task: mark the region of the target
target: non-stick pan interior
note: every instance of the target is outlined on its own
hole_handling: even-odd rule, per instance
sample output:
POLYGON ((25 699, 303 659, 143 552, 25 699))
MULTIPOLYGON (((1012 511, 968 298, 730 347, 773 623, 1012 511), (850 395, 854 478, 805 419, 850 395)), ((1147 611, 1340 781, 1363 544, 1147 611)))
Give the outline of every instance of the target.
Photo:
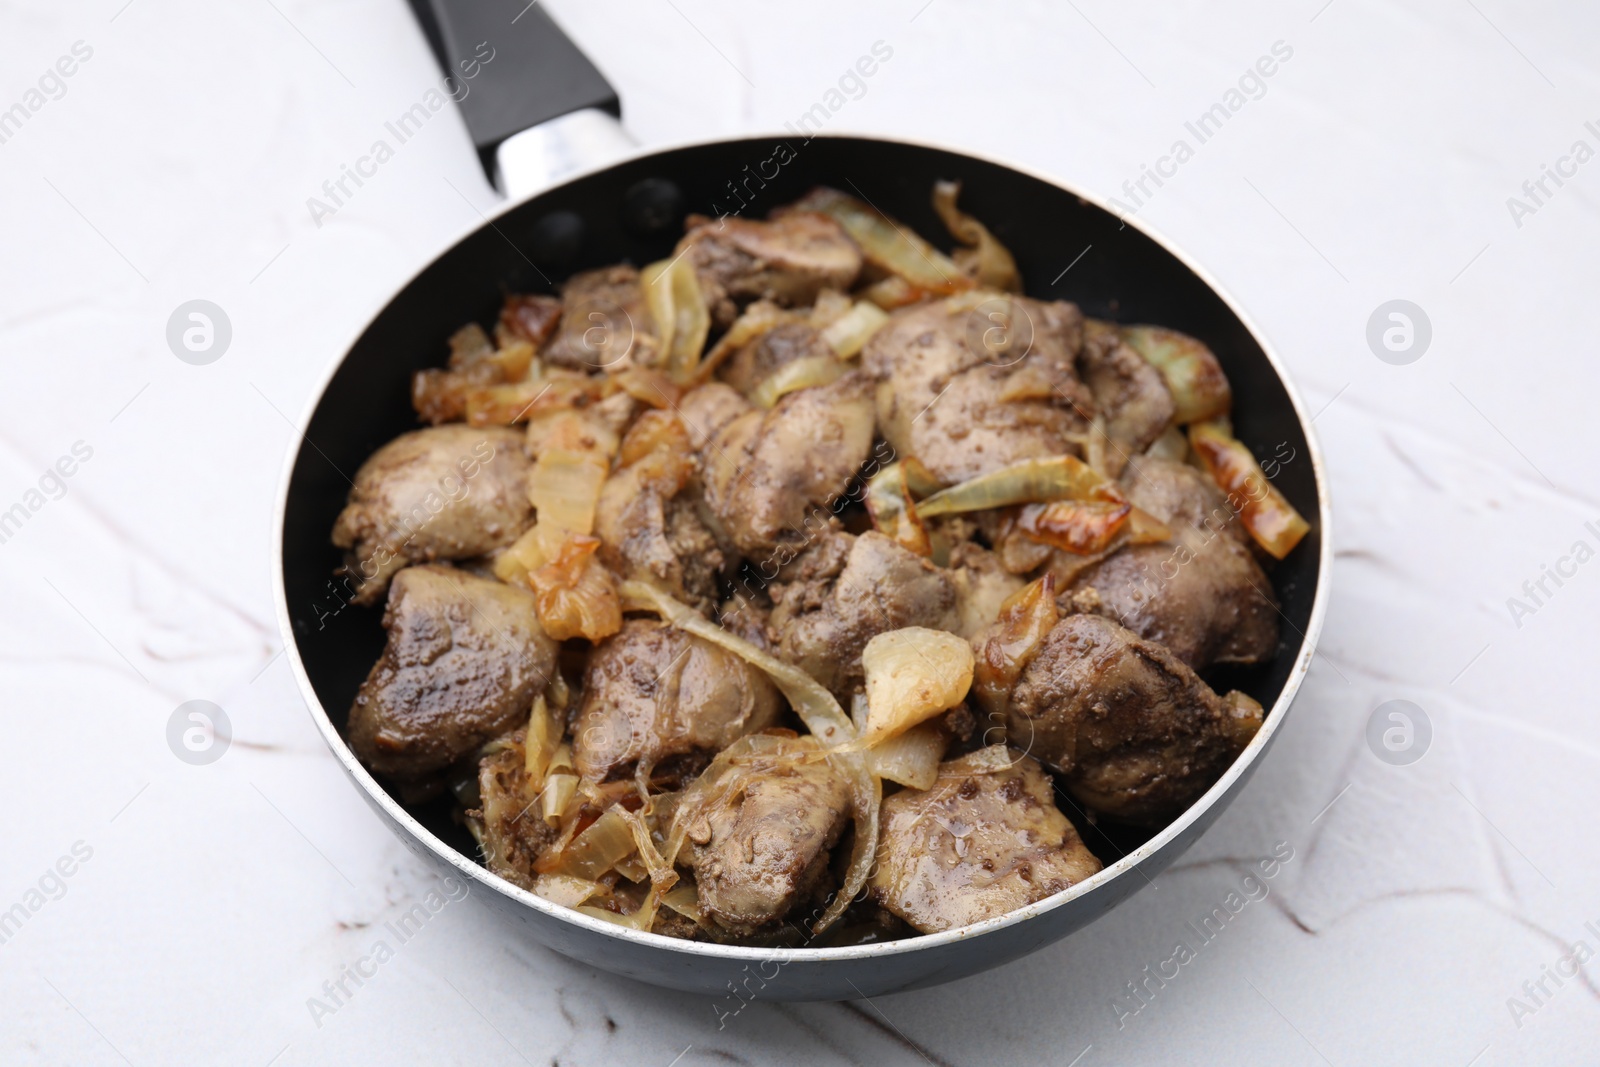
MULTIPOLYGON (((1315 477, 1305 436, 1281 379, 1245 325, 1204 281, 1154 239, 1060 187, 997 164, 926 146, 841 137, 751 139, 685 147, 635 159, 549 191, 503 214, 438 257, 392 300, 350 350, 320 399, 294 463, 284 519, 284 587, 298 651, 321 705, 341 730, 356 689, 382 650, 381 610, 351 606, 332 577, 341 557, 328 538, 356 470, 377 447, 418 424, 409 399, 412 372, 445 363, 448 336, 471 319, 490 327, 507 292, 556 292, 565 276, 623 260, 639 265, 670 255, 686 212, 758 218, 821 183, 852 192, 948 249, 929 195, 935 179, 960 179, 962 207, 984 222, 1015 255, 1031 297, 1074 301, 1091 316, 1168 326, 1201 338, 1217 353, 1233 386, 1235 432, 1260 458, 1277 457, 1275 484, 1312 524, 1312 533, 1272 574, 1284 616, 1279 654, 1268 664, 1212 681, 1244 689, 1270 709, 1300 653, 1316 590, 1321 528, 1315 477)), ((440 836, 471 854, 470 842, 441 805, 418 815, 440 836)), ((1110 847, 1126 852, 1149 834, 1107 827, 1110 847)))

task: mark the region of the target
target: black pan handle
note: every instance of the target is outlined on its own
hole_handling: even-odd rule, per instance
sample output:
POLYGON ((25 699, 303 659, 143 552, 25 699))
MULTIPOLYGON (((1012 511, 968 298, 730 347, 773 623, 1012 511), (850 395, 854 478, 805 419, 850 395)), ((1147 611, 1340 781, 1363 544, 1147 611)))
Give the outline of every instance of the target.
POLYGON ((620 118, 619 97, 599 71, 538 4, 519 0, 409 0, 444 71, 486 171, 493 177, 495 149, 509 137, 553 119, 585 109, 598 109, 620 118))

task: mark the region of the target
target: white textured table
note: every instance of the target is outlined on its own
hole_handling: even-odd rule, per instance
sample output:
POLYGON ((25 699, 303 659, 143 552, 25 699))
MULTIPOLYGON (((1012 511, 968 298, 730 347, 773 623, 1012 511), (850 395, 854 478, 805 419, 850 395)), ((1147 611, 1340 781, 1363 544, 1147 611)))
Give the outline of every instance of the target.
POLYGON ((1247 791, 1184 862, 1095 926, 1016 965, 943 988, 852 1005, 752 1005, 719 1030, 711 1002, 632 984, 521 944, 473 900, 447 904, 403 945, 385 929, 431 882, 346 783, 303 712, 271 621, 269 528, 281 459, 313 383, 378 301, 492 201, 455 112, 442 111, 331 218, 316 226, 305 205, 437 79, 427 48, 400 0, 101 0, 71 5, 34 2, 0 10, 0 110, 19 103, 0 147, 5 236, 0 278, 0 512, 22 505, 0 548, 5 610, 3 808, 0 1060, 8 1064, 675 1063, 1593 1063, 1600 1019, 1595 966, 1571 978, 1570 945, 1600 951, 1600 867, 1595 861, 1600 733, 1591 692, 1600 579, 1600 451, 1591 424, 1600 369, 1589 342, 1600 236, 1600 88, 1594 68, 1600 13, 1591 6, 1352 1, 1167 5, 1138 13, 1108 2, 830 1, 787 10, 716 0, 548 4, 619 88, 630 129, 646 144, 778 128, 810 109, 877 40, 893 53, 829 127, 930 138, 1020 161, 1125 201, 1211 267, 1276 341, 1313 408, 1331 466, 1338 565, 1322 652, 1282 737, 1247 791), (218 762, 197 767, 174 758, 165 731, 175 707, 194 698, 225 707, 237 740, 218 762), (198 367, 174 359, 164 336, 173 309, 199 297, 225 309, 233 335, 223 359, 198 367), (1426 756, 1406 767, 1380 763, 1364 738, 1372 710, 1399 698, 1425 709, 1433 734, 1426 756), (1382 362, 1366 342, 1369 316, 1394 298, 1425 309, 1432 343, 1413 363, 1382 362), (1280 841, 1294 856, 1208 943, 1191 932, 1280 841), (397 951, 329 1015, 307 1004, 385 937, 397 951), (1227 94, 1278 41, 1272 75, 1227 94), (1188 963, 1167 964, 1180 938, 1196 947, 1188 963))

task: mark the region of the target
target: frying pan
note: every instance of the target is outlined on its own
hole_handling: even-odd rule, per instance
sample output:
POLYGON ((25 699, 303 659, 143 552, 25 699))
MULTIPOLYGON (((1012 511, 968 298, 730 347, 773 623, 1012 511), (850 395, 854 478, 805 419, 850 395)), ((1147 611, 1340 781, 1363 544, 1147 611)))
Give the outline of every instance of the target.
POLYGON ((1309 420, 1270 345, 1236 304, 1199 266, 1137 219, 1120 219, 1092 196, 1025 169, 922 143, 850 136, 783 134, 688 144, 591 165, 529 196, 516 191, 624 145, 615 93, 540 9, 529 7, 513 24, 510 9, 488 0, 416 0, 426 33, 450 72, 487 40, 495 58, 477 70, 461 106, 486 170, 513 198, 413 276, 355 337, 319 386, 287 461, 277 517, 276 605, 290 661, 315 722, 354 785, 401 841, 444 875, 456 877, 525 936, 582 962, 662 986, 707 994, 730 1010, 750 999, 847 999, 944 983, 1015 959, 1076 931, 1148 883, 1189 847, 1237 796, 1273 741, 1309 667, 1324 613, 1331 556, 1325 474, 1309 420), (1285 455, 1274 482, 1311 524, 1311 534, 1272 574, 1283 616, 1280 648, 1268 664, 1209 677, 1218 688, 1241 687, 1268 708, 1265 724, 1232 766, 1194 806, 1158 833, 1092 824, 1065 808, 1106 867, 1090 880, 1008 915, 944 933, 876 943, 780 949, 711 945, 626 930, 543 900, 486 871, 445 801, 410 809, 359 763, 341 736, 350 702, 385 642, 378 610, 346 605, 329 579, 341 559, 328 538, 357 468, 378 447, 416 425, 408 394, 413 371, 441 363, 447 337, 466 321, 492 322, 507 292, 553 292, 569 273, 622 261, 643 264, 670 255, 687 211, 758 218, 820 183, 855 192, 927 237, 945 233, 928 200, 935 179, 962 180, 962 208, 982 220, 1013 252, 1033 298, 1074 300, 1089 316, 1169 326, 1205 340, 1218 355, 1233 386, 1235 432, 1258 456, 1285 455))

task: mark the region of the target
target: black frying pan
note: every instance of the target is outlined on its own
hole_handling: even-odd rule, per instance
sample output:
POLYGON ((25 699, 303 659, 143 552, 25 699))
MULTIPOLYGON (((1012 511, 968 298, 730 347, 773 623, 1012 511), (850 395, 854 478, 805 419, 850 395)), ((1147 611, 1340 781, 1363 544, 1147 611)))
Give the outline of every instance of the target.
MULTIPOLYGON (((1147 229, 1056 183, 1009 166, 933 146, 859 137, 786 135, 711 142, 634 155, 510 204, 421 269, 377 314, 332 369, 302 425, 304 435, 289 459, 279 516, 278 604, 286 645, 314 719, 355 784, 402 841, 445 873, 469 880, 477 894, 543 944, 594 965, 659 984, 721 996, 731 982, 769 999, 838 999, 934 984, 994 966, 1051 943, 1116 905, 1181 854, 1235 796, 1273 739, 1308 667, 1323 613, 1331 551, 1327 542, 1325 481, 1310 424, 1263 338, 1208 276, 1147 229), (936 179, 962 180, 961 207, 983 221, 1014 253, 1031 297, 1072 300, 1094 317, 1164 325, 1200 337, 1217 353, 1233 385, 1235 433, 1260 457, 1295 450, 1274 482, 1311 524, 1312 533, 1272 574, 1284 615, 1280 650, 1269 664, 1209 679, 1219 688, 1240 687, 1269 709, 1265 726, 1227 774, 1185 814, 1159 833, 1079 826, 1107 868, 1089 881, 1009 915, 957 931, 871 945, 773 950, 706 945, 625 930, 538 899, 482 869, 470 837, 451 821, 446 802, 409 811, 359 764, 341 738, 347 709, 383 644, 379 610, 348 606, 330 579, 341 558, 328 537, 356 470, 377 447, 417 425, 408 394, 413 371, 441 364, 449 335, 470 319, 492 324, 507 292, 552 292, 572 272, 623 261, 641 265, 670 255, 686 212, 760 217, 820 183, 852 191, 936 242, 944 231, 929 202, 936 179)), ((574 109, 615 110, 615 96, 594 69, 537 7, 510 24, 517 5, 435 0, 424 23, 441 57, 472 55, 478 40, 490 41, 496 57, 474 80, 463 109, 487 171, 493 175, 504 142, 528 122, 560 121, 574 109)))

